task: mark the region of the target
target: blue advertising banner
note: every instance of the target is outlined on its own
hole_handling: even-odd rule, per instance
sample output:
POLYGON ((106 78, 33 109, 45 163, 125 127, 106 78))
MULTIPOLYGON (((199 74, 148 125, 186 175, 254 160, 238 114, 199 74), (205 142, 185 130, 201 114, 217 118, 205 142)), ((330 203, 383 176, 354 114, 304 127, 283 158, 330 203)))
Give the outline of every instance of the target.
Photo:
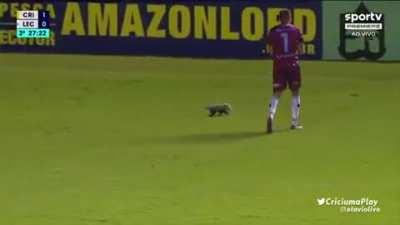
POLYGON ((270 28, 278 24, 277 17, 279 11, 284 8, 290 9, 293 16, 293 23, 303 32, 305 44, 305 53, 304 58, 313 59, 320 59, 322 55, 321 26, 321 1, 266 1, 262 0, 248 1, 193 1, 147 1, 143 0, 133 1, 40 1, 12 1, 0 2, 0 52, 31 52, 101 54, 121 54, 194 57, 233 58, 258 58, 265 57, 263 53, 267 33, 270 28), (44 10, 49 12, 50 20, 51 34, 49 39, 21 39, 16 37, 15 25, 17 10, 44 10))

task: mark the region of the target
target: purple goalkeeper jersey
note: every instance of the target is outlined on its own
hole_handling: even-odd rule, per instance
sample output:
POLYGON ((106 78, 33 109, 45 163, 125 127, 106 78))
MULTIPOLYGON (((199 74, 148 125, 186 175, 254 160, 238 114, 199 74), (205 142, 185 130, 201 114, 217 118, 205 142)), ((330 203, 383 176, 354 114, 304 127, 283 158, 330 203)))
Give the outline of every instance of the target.
POLYGON ((301 32, 294 25, 290 24, 280 25, 276 26, 271 29, 267 39, 267 43, 272 47, 272 57, 274 61, 274 64, 280 66, 280 65, 284 66, 288 64, 298 63, 299 56, 298 53, 298 49, 299 45, 303 40, 301 32))

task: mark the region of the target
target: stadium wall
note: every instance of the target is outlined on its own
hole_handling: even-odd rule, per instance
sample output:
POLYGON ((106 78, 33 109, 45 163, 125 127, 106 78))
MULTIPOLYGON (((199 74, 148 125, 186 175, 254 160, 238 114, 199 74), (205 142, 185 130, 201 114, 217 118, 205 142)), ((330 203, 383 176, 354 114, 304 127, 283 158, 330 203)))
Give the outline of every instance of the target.
MULTIPOLYGON (((66 53, 91 54, 117 54, 192 57, 233 58, 264 58, 265 37, 269 29, 278 23, 277 14, 283 7, 292 10, 294 24, 303 32, 305 41, 305 59, 326 59, 343 60, 347 58, 346 51, 351 52, 358 51, 366 54, 364 41, 356 40, 346 40, 346 48, 345 53, 338 51, 342 40, 340 30, 339 14, 356 9, 360 2, 356 1, 269 1, 261 0, 247 1, 243 0, 165 1, 154 0, 118 1, 53 1, 11 0, 9 1, 0 1, 0 52, 66 53), (16 11, 30 9, 50 11, 52 33, 50 39, 17 39, 15 33, 16 11)), ((366 1, 367 8, 385 13, 385 51, 377 60, 400 60, 399 43, 400 27, 395 24, 397 17, 396 13, 400 10, 400 2, 372 1, 366 1)), ((380 51, 378 44, 370 44, 372 51, 380 51)))
POLYGON ((99 54, 120 54, 225 58, 260 58, 265 56, 263 52, 267 30, 278 23, 277 14, 283 8, 289 7, 293 12, 294 22, 304 33, 306 52, 305 58, 314 59, 320 59, 322 55, 321 46, 321 2, 312 1, 300 3, 290 3, 283 1, 266 1, 262 0, 246 1, 206 1, 149 1, 145 0, 129 1, 90 1, 53 1, 46 3, 36 3, 36 1, 16 1, 0 2, 0 51, 24 52, 74 53, 99 54), (50 12, 53 31, 50 40, 20 40, 15 38, 15 17, 18 9, 44 9, 50 12))

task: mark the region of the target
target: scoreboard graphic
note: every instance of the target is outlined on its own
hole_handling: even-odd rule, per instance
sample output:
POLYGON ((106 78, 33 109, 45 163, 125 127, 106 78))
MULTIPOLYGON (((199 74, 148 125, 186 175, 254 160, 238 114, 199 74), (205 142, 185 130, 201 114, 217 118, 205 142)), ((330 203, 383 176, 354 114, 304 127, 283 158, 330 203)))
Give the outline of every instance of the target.
POLYGON ((49 38, 50 36, 49 11, 41 11, 32 10, 28 11, 17 11, 16 32, 17 38, 49 38))

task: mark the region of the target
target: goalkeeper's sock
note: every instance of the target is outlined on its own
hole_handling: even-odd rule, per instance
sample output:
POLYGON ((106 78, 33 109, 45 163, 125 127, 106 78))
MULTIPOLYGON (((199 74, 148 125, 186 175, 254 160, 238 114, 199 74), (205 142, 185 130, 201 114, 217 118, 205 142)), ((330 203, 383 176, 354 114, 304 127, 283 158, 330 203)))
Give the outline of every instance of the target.
POLYGON ((279 97, 277 97, 274 95, 273 95, 270 102, 269 107, 269 116, 272 120, 274 118, 277 108, 279 101, 279 97))
POLYGON ((300 96, 298 95, 296 96, 292 96, 292 104, 291 108, 292 114, 292 125, 293 125, 297 126, 299 122, 300 106, 300 96))

